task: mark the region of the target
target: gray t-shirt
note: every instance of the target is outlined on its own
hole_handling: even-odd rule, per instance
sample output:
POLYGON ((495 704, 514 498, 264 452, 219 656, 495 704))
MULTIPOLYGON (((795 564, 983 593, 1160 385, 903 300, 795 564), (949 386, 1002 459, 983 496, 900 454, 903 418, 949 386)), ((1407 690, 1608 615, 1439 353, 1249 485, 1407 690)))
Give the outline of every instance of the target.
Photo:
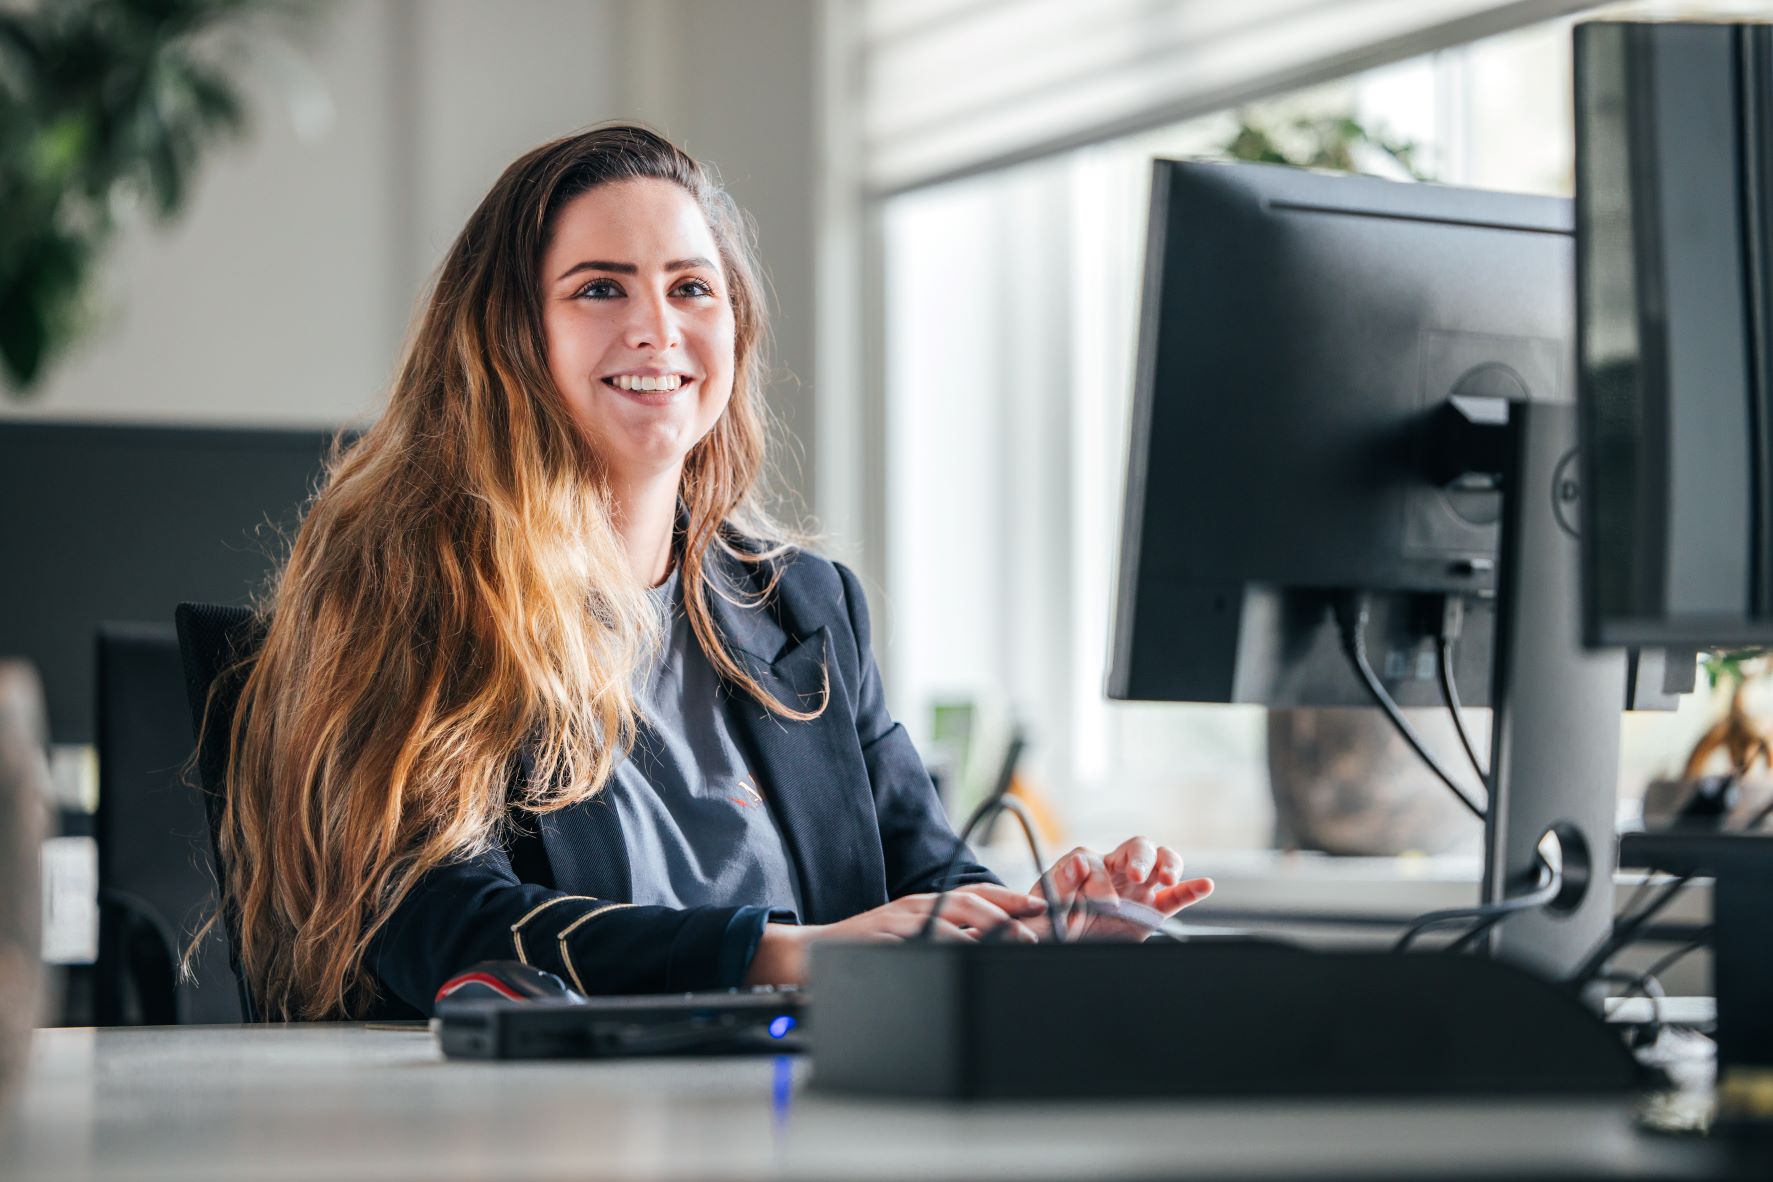
POLYGON ((697 642, 683 609, 679 576, 676 570, 653 594, 662 612, 669 613, 668 637, 661 659, 639 696, 648 720, 629 758, 618 768, 605 793, 617 810, 629 852, 635 904, 679 907, 755 905, 800 913, 800 884, 775 819, 731 732, 726 715, 728 694, 697 642))

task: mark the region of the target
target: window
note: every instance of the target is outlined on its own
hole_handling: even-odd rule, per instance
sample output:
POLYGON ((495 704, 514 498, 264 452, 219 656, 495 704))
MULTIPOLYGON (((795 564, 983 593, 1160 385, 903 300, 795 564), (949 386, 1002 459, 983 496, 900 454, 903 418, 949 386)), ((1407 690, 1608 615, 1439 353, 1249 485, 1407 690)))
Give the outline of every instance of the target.
MULTIPOLYGON (((1109 702, 1103 696, 1151 156, 1218 155, 1238 123, 1229 112, 888 200, 884 207, 889 635, 881 647, 896 711, 927 750, 936 705, 967 700, 985 717, 1016 717, 1029 729, 1028 779, 1064 819, 1068 839, 1110 843, 1135 830, 1200 847, 1251 848, 1270 844, 1273 825, 1262 708, 1109 702)), ((1558 21, 1371 72, 1262 105, 1266 122, 1340 111, 1419 146, 1418 160, 1439 180, 1482 187, 1567 194, 1573 185, 1568 21, 1558 21)), ((1634 800, 1653 771, 1675 770, 1710 706, 1696 694, 1677 715, 1628 716, 1621 798, 1634 800)), ((1422 792, 1443 791, 1424 776, 1422 792)))

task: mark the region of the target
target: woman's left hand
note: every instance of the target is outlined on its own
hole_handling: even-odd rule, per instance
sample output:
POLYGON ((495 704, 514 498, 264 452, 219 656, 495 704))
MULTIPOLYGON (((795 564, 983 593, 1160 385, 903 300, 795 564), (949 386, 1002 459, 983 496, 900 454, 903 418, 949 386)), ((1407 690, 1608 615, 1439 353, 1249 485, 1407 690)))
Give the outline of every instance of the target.
MULTIPOLYGON (((1134 919, 1115 916, 1112 911, 1123 901, 1146 908, 1164 919, 1209 896, 1214 888, 1211 878, 1182 878, 1183 860, 1178 852, 1141 836, 1128 839, 1105 857, 1081 846, 1056 861, 1044 875, 1065 918, 1065 932, 1067 939, 1139 939, 1152 930, 1134 919)), ((1037 882, 1029 894, 1038 894, 1042 886, 1037 882)), ((1041 929, 1049 928, 1044 916, 1039 922, 1041 929)))

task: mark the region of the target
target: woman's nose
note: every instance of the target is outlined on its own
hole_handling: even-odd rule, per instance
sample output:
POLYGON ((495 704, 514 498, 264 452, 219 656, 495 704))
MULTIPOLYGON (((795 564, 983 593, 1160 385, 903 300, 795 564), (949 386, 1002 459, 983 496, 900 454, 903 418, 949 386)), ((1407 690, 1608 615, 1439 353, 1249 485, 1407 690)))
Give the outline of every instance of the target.
POLYGON ((631 305, 631 314, 626 328, 627 346, 633 349, 650 348, 660 350, 672 348, 679 344, 676 317, 667 299, 661 295, 644 297, 634 300, 631 305))

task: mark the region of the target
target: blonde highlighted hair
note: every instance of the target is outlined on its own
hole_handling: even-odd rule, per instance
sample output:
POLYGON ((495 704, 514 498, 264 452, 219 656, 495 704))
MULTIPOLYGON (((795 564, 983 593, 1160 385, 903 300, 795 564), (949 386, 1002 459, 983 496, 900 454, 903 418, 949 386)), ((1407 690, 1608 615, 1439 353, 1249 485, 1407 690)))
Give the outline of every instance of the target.
POLYGON ((698 642, 723 677, 784 718, 812 718, 774 700, 724 648, 707 604, 715 550, 753 564, 779 558, 789 536, 764 513, 759 492, 769 431, 763 399, 768 319, 749 226, 705 168, 658 135, 637 126, 603 126, 538 147, 506 169, 451 246, 407 349, 383 417, 334 459, 262 610, 267 633, 232 717, 220 849, 244 972, 264 1017, 309 1019, 359 1014, 375 993, 365 954, 394 909, 428 870, 493 846, 513 812, 540 813, 576 805, 598 792, 631 747, 638 719, 632 676, 659 644, 657 612, 628 564, 599 462, 551 380, 541 322, 539 265, 559 210, 572 199, 603 184, 644 177, 672 181, 698 200, 718 246, 735 320, 734 391, 723 416, 687 456, 680 491, 683 604, 698 642), (517 777, 518 755, 527 752, 534 774, 517 777))

